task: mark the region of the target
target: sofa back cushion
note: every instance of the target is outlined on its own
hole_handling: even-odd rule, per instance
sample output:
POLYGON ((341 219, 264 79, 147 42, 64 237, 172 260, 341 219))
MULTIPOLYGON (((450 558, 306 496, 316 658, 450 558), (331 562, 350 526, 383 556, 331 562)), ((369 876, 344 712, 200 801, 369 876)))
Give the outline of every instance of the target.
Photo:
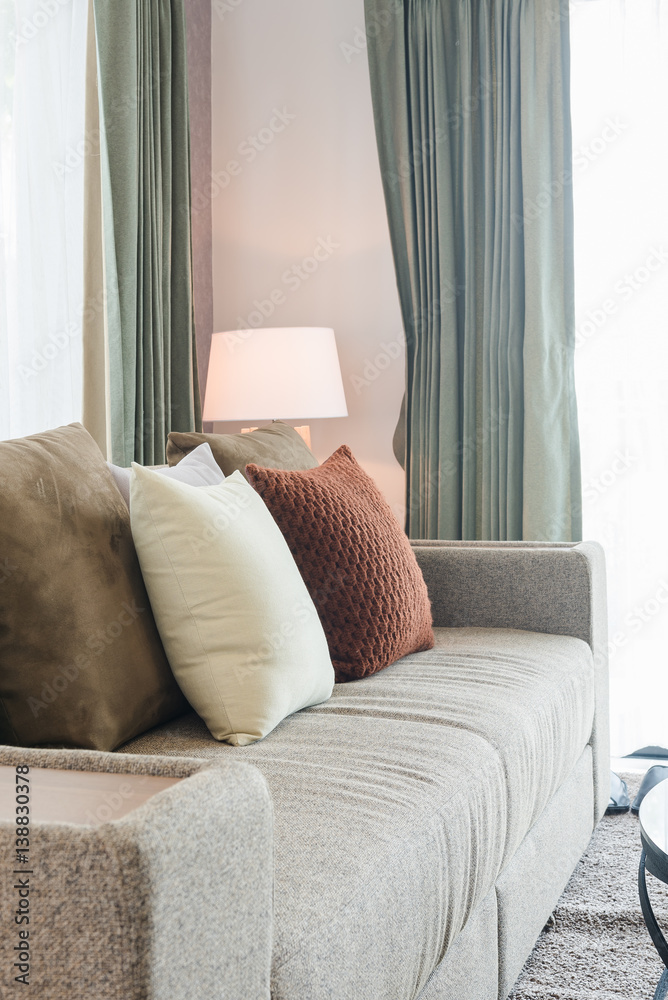
POLYGON ((97 445, 81 425, 75 424, 34 436, 0 443, 0 743, 27 746, 54 746, 110 750, 138 734, 187 710, 187 705, 171 674, 151 611, 132 540, 129 513, 97 445))
POLYGON ((194 449, 203 443, 209 443, 215 459, 225 476, 230 476, 235 470, 243 473, 247 463, 255 463, 267 467, 283 469, 309 469, 318 466, 317 460, 302 438, 294 428, 279 420, 248 433, 230 434, 212 434, 171 432, 169 436, 167 446, 167 459, 170 466, 174 466, 194 449))
POLYGON ((407 654, 431 648, 434 642, 430 603, 425 583, 406 535, 373 480, 360 467, 347 446, 343 446, 318 468, 296 473, 247 465, 247 476, 272 513, 289 546, 321 617, 338 682, 370 675, 407 654))

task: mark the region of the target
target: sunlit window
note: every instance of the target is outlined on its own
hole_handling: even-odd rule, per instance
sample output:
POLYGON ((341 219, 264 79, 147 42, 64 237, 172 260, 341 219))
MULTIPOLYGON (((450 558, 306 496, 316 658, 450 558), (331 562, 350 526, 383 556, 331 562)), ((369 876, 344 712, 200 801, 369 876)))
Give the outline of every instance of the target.
POLYGON ((576 0, 571 4, 576 266, 576 370, 583 466, 585 537, 601 540, 606 550, 609 583, 612 752, 619 755, 650 744, 668 747, 668 0, 576 0))
POLYGON ((0 0, 0 439, 23 436, 82 418, 82 367, 81 318, 83 291, 84 100, 87 0, 48 4, 35 0, 0 0))

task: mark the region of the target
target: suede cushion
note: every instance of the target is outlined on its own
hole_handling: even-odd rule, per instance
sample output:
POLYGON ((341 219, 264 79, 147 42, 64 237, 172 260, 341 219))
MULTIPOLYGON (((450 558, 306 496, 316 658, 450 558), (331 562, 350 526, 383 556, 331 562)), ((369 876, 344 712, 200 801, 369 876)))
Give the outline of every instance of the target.
POLYGON ((131 535, 129 513, 95 442, 81 425, 75 424, 34 436, 0 443, 0 553, 4 561, 0 581, 0 744, 78 747, 107 751, 189 708, 171 674, 149 605, 131 535))
POLYGON ((226 477, 236 471, 244 472, 247 463, 255 463, 264 467, 292 470, 311 469, 319 465, 315 457, 299 434, 291 426, 278 421, 249 433, 228 435, 172 432, 169 436, 167 446, 167 459, 170 466, 174 466, 200 444, 208 443, 218 464, 226 477))
POLYGON ((249 464, 246 471, 250 482, 261 495, 285 537, 321 617, 338 682, 371 675, 409 653, 432 648, 434 640, 428 591, 408 540, 375 483, 356 462, 348 446, 343 446, 317 469, 298 472, 272 470, 249 464))

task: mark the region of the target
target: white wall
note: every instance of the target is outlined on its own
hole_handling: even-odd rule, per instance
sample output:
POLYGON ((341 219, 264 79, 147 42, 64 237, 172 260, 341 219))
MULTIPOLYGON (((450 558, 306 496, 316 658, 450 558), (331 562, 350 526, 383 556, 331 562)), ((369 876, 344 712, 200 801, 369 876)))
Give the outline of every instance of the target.
MULTIPOLYGON (((392 452, 391 441, 399 410, 404 380, 403 337, 375 140, 364 35, 363 0, 289 0, 214 0, 212 34, 212 166, 214 330, 237 329, 241 320, 256 325, 256 301, 266 310, 263 326, 315 325, 335 328, 350 417, 311 422, 314 452, 321 461, 341 444, 347 442, 362 465, 374 477, 399 516, 403 517, 404 475, 392 452), (311 275, 285 274, 312 254, 319 240, 333 248, 311 275), (373 367, 376 356, 384 370, 373 367)), ((240 425, 218 424, 216 430, 238 430, 240 425)))

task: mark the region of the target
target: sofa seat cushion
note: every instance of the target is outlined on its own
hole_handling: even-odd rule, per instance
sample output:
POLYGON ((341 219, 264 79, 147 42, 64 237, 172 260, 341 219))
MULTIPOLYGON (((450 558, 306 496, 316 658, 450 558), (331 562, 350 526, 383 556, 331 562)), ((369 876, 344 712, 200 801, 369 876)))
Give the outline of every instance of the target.
POLYGON ((589 738, 593 716, 593 666, 589 647, 577 639, 506 630, 438 629, 435 649, 404 658, 375 676, 336 687, 331 700, 285 720, 264 740, 245 749, 216 744, 196 717, 190 716, 147 733, 122 749, 129 752, 208 757, 226 753, 255 764, 266 777, 273 797, 275 818, 275 935, 272 996, 274 1000, 375 997, 396 1000, 415 997, 480 901, 486 897, 511 854, 575 764, 589 738))
POLYGON ((419 721, 425 724, 462 728, 483 738, 497 753, 506 776, 508 823, 504 858, 510 858, 574 766, 591 735, 594 712, 594 669, 590 647, 579 639, 516 630, 444 628, 436 629, 436 646, 433 650, 405 657, 375 683, 356 684, 351 692, 339 685, 331 702, 319 707, 319 711, 419 721))

